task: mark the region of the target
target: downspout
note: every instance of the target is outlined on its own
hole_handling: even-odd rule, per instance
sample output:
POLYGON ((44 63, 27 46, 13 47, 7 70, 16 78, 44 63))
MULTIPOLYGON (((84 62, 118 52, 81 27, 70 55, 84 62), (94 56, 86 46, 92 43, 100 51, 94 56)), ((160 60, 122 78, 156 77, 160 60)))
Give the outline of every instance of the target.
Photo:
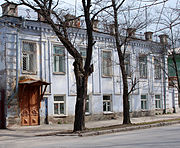
POLYGON ((176 113, 175 102, 175 94, 174 89, 173 87, 172 98, 173 109, 173 113, 176 113))
POLYGON ((40 78, 42 81, 42 25, 40 21, 40 29, 41 27, 40 34, 40 52, 39 50, 40 54, 40 78))
POLYGON ((18 54, 18 48, 19 38, 19 34, 17 30, 16 39, 16 94, 18 91, 18 80, 19 82, 18 77, 19 77, 18 74, 19 74, 18 71, 19 63, 18 58, 19 60, 18 56, 19 52, 18 54))
POLYGON ((67 51, 67 62, 66 60, 67 64, 66 63, 67 67, 67 76, 66 74, 67 80, 67 86, 68 92, 68 96, 70 96, 70 91, 69 80, 70 82, 69 77, 69 55, 67 51))
MULTIPOLYGON (((50 44, 50 40, 48 38, 48 62, 49 76, 49 83, 51 83, 51 56, 50 47, 51 49, 50 44)), ((49 93, 51 93, 51 85, 49 85, 49 93)))
MULTIPOLYGON (((164 86, 163 84, 164 87, 164 114, 166 114, 166 75, 164 71, 163 76, 164 84, 163 82, 164 86)), ((163 59, 164 69, 166 72, 166 66, 165 65, 166 61, 165 63, 166 56, 164 55, 163 59)))

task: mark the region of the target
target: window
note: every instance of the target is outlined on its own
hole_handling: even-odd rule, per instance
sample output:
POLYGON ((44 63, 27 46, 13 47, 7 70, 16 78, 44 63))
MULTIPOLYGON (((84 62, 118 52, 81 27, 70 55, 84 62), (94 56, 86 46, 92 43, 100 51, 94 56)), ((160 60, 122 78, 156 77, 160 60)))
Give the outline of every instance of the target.
POLYGON ((141 109, 145 110, 146 108, 147 110, 147 95, 141 95, 141 109))
POLYGON ((130 95, 128 97, 129 109, 129 111, 132 112, 132 101, 130 95))
POLYGON ((127 76, 129 76, 129 78, 131 74, 130 71, 130 54, 125 54, 124 60, 125 68, 127 76))
POLYGON ((110 112, 111 110, 111 96, 105 95, 103 97, 103 112, 110 112))
POLYGON ((139 57, 139 68, 140 74, 140 78, 147 78, 147 57, 143 56, 141 57, 139 57))
POLYGON ((161 79, 161 66, 160 62, 156 57, 154 60, 154 75, 155 79, 161 79))
POLYGON ((82 47, 80 47, 80 53, 83 59, 83 67, 85 65, 86 55, 86 48, 82 47))
POLYGON ((87 95, 85 107, 85 113, 90 113, 89 108, 90 107, 89 104, 90 106, 89 101, 89 95, 87 95))
POLYGON ((160 95, 155 95, 155 107, 156 109, 160 109, 161 107, 161 99, 160 95))
POLYGON ((102 54, 102 75, 105 76, 112 76, 112 64, 111 55, 111 51, 103 51, 102 54))
POLYGON ((65 96, 54 96, 54 114, 57 115, 64 115, 65 113, 65 96))
POLYGON ((55 72, 65 73, 65 50, 63 46, 54 46, 54 55, 53 53, 54 61, 54 72, 55 72))
POLYGON ((22 56, 23 54, 22 59, 22 66, 23 64, 22 68, 23 72, 35 72, 36 70, 36 52, 35 47, 36 49, 36 44, 31 42, 27 42, 23 41, 22 56))

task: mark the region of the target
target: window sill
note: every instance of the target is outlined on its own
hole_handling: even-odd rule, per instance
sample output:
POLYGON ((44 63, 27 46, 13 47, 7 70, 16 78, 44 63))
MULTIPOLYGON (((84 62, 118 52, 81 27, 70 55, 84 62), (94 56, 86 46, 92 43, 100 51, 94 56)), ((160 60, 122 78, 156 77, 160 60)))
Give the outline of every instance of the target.
POLYGON ((92 114, 88 112, 85 112, 85 116, 88 116, 92 114))
POLYGON ((142 112, 147 112, 149 110, 147 109, 141 109, 142 112))
POLYGON ((53 72, 54 75, 65 75, 67 73, 63 72, 53 72))
POLYGON ((51 95, 51 93, 47 92, 46 91, 44 95, 51 95))
POLYGON ((109 111, 107 112, 103 112, 104 116, 105 115, 113 114, 115 112, 109 111))
POLYGON ((156 111, 160 111, 164 109, 161 108, 155 108, 156 111))
POLYGON ((32 72, 26 71, 22 71, 22 74, 26 74, 33 75, 37 75, 37 72, 32 72))
POLYGON ((112 78, 112 75, 106 76, 107 75, 102 75, 102 78, 112 78))
POLYGON ((53 115, 54 118, 63 118, 67 117, 67 115, 53 115))

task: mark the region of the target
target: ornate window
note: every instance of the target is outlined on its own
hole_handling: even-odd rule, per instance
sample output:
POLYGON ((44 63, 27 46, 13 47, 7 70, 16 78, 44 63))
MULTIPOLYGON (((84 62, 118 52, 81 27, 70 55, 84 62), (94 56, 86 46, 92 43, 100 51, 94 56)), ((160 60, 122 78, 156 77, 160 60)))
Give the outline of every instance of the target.
POLYGON ((22 53, 22 68, 23 72, 35 72, 36 70, 36 64, 37 66, 36 61, 36 44, 31 42, 23 41, 22 44, 23 44, 22 53))

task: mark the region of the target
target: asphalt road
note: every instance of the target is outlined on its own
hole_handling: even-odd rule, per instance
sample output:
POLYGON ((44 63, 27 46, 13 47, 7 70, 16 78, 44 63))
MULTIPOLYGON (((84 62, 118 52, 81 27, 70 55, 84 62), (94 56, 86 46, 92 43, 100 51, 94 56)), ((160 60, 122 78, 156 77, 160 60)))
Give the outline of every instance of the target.
POLYGON ((96 136, 85 137, 65 136, 64 137, 60 136, 55 136, 33 137, 23 137, 23 135, 20 137, 15 137, 11 138, 10 136, 5 140, 1 140, 1 136, 0 139, 0 148, 180 148, 180 125, 178 124, 176 125, 146 129, 145 129, 130 131, 123 132, 111 134, 96 136))

